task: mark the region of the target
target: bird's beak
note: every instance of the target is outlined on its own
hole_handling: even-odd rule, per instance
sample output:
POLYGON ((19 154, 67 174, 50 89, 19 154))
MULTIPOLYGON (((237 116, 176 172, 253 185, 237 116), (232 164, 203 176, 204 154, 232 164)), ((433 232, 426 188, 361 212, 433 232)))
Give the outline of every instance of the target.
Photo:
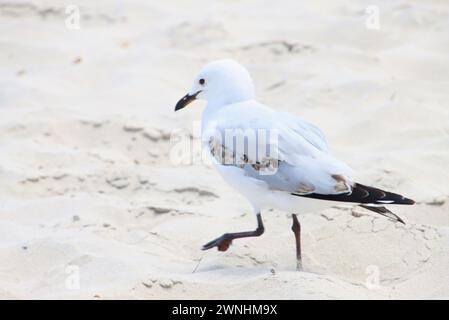
POLYGON ((187 94, 182 98, 179 100, 175 107, 175 111, 177 111, 185 107, 197 98, 195 97, 202 91, 199 91, 194 94, 187 94))

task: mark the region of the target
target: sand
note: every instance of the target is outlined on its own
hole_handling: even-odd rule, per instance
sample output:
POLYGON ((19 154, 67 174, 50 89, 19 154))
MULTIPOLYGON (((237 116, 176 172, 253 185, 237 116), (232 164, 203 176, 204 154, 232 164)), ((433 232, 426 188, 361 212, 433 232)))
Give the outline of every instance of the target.
POLYGON ((449 298, 449 54, 449 6, 446 1, 312 1, 305 4, 289 0, 280 5, 269 1, 167 1, 76 1, 81 11, 80 30, 66 28, 66 5, 73 1, 19 1, 0 1, 0 255, 0 298, 75 299, 198 299, 394 299, 449 298), (227 57, 235 58, 253 74, 259 101, 302 117, 320 126, 327 136, 334 154, 354 168, 358 182, 399 192, 417 200, 417 205, 389 207, 407 222, 404 226, 348 204, 301 217, 305 271, 295 271, 294 241, 290 218, 285 212, 263 211, 266 233, 259 238, 236 241, 228 252, 200 251, 202 245, 225 232, 255 229, 256 221, 246 200, 228 186, 210 166, 188 153, 178 157, 173 151, 179 138, 196 134, 204 103, 198 102, 174 114, 174 103, 188 91, 195 73, 204 62, 227 57), (366 7, 375 4, 379 10, 379 28, 367 24, 366 7))

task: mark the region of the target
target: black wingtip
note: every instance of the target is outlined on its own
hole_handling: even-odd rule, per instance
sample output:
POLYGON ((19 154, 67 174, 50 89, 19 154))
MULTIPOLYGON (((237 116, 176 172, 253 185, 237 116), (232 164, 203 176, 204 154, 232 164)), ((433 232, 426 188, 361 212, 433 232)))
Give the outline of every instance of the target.
POLYGON ((402 197, 398 199, 399 198, 394 199, 394 202, 390 203, 391 204, 409 205, 414 205, 415 203, 415 201, 411 199, 398 195, 396 195, 402 197))
POLYGON ((352 188, 352 192, 348 193, 338 194, 320 194, 316 193, 302 194, 292 193, 292 195, 313 198, 322 200, 326 200, 344 202, 349 202, 367 204, 371 204, 388 205, 392 204, 405 205, 411 205, 415 204, 415 201, 398 194, 386 191, 376 188, 367 186, 357 183, 355 183, 352 188))

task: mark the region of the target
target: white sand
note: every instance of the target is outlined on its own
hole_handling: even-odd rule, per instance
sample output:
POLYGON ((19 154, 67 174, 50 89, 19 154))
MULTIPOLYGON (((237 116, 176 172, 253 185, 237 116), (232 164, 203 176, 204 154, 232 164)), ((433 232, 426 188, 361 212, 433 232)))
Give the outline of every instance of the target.
POLYGON ((29 1, 0 1, 0 253, 0 298, 278 298, 282 299, 319 298, 449 298, 449 6, 446 1, 331 1, 312 1, 306 6, 290 0, 282 6, 252 1, 173 1, 169 3, 144 1, 78 1, 82 12, 81 30, 75 31, 65 29, 65 4, 73 1, 29 1), (228 252, 200 251, 201 245, 225 232, 253 229, 256 223, 247 202, 223 182, 216 172, 202 163, 176 167, 170 160, 170 133, 177 128, 191 129, 200 116, 203 106, 200 102, 174 114, 174 103, 190 88, 193 75, 205 61, 232 56, 250 69, 261 101, 309 119, 325 130, 334 153, 357 171, 357 181, 402 193, 419 201, 414 207, 390 207, 407 222, 406 227, 349 205, 302 217, 305 272, 295 272, 294 245, 290 219, 284 212, 264 212, 266 232, 261 238, 236 241, 228 252), (365 28, 365 7, 377 3, 380 10, 380 30, 365 28), (74 285, 78 271, 80 287, 74 285))

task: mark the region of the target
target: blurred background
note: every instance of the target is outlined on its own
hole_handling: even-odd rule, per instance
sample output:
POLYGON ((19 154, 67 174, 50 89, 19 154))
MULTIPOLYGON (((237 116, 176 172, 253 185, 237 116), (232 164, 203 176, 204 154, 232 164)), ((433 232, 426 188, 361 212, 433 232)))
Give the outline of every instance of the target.
POLYGON ((344 298, 448 298, 449 154, 449 4, 445 1, 354 1, 266 1, 244 0, 220 1, 154 1, 136 0, 68 1, 0 0, 0 298, 236 298, 313 299, 344 298), (303 217, 305 272, 295 272, 294 244, 289 215, 275 211, 263 213, 267 231, 262 238, 235 243, 227 253, 200 251, 201 245, 225 232, 252 229, 255 223, 246 200, 226 185, 214 170, 204 163, 173 164, 171 134, 184 130, 185 137, 194 134, 204 106, 200 101, 175 114, 173 105, 190 89, 194 75, 204 63, 220 58, 233 58, 248 68, 255 82, 258 99, 278 110, 288 111, 318 125, 327 134, 333 153, 355 169, 357 181, 399 192, 418 201, 416 206, 390 208, 408 223, 403 227, 352 206, 341 206, 303 217))

